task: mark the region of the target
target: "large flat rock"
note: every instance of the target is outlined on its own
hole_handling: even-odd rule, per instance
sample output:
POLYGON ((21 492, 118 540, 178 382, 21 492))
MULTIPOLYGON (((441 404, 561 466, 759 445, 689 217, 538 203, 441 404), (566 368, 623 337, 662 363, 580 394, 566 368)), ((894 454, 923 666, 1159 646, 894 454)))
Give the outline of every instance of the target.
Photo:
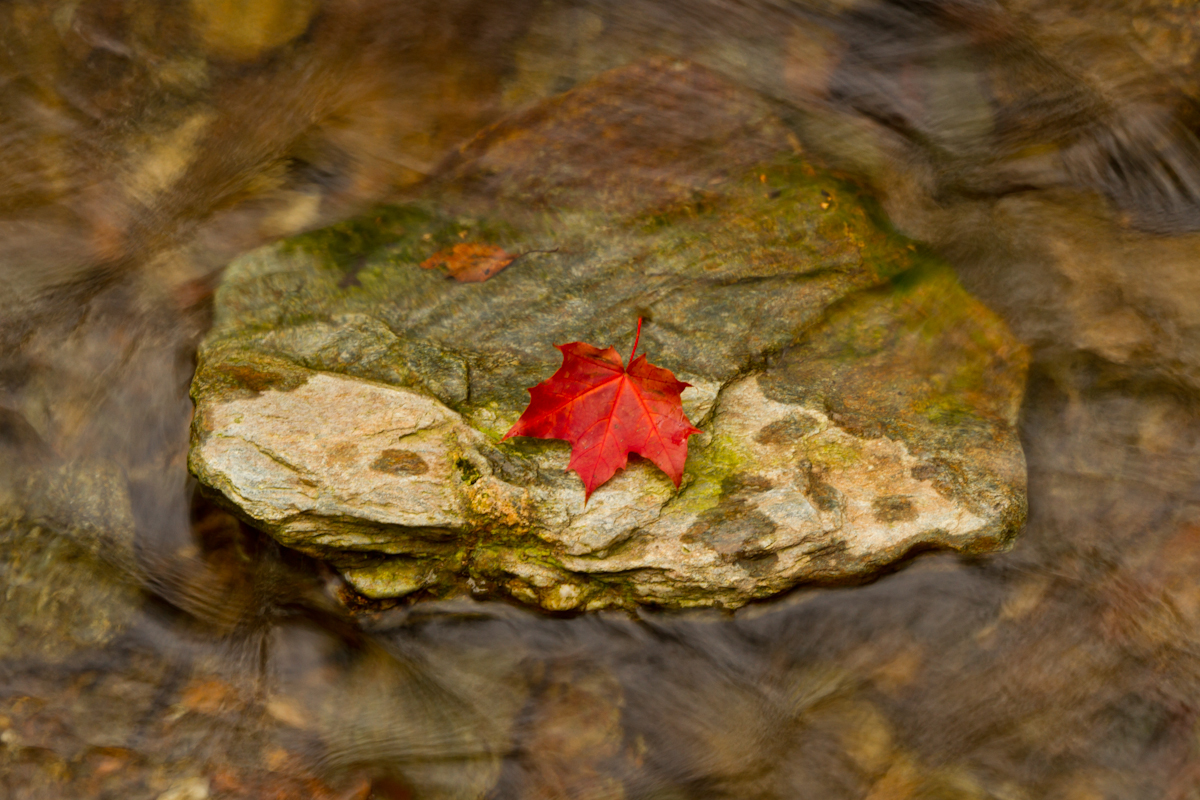
POLYGON ((197 403, 190 469, 244 516, 286 544, 331 561, 359 592, 376 598, 469 591, 508 595, 556 611, 639 605, 734 607, 805 582, 866 577, 916 548, 939 547, 980 554, 1006 546, 1025 518, 1024 462, 1015 426, 1027 355, 996 317, 961 289, 950 270, 892 232, 855 188, 809 165, 768 105, 688 63, 658 61, 616 71, 495 125, 462 150, 423 199, 250 253, 232 265, 218 294, 217 322, 203 347, 192 395, 197 403), (704 432, 693 438, 680 490, 650 463, 636 458, 586 502, 565 442, 501 438, 528 402, 527 388, 549 377, 560 363, 552 344, 581 340, 628 351, 637 316, 646 318, 640 352, 693 385, 683 395, 685 411, 704 432), (419 265, 436 252, 466 240, 526 254, 486 283, 460 284, 419 265))

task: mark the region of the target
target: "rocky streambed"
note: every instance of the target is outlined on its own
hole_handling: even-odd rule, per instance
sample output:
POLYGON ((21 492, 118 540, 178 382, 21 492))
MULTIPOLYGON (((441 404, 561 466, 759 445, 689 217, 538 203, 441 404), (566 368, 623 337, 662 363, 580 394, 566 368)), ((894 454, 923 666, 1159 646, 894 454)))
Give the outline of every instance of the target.
POLYGON ((687 62, 662 59, 616 70, 492 125, 457 153, 422 196, 250 253, 232 264, 217 295, 216 321, 202 348, 192 393, 196 406, 189 468, 217 497, 284 544, 329 561, 359 593, 375 598, 472 592, 505 595, 555 611, 653 605, 736 607, 807 581, 858 580, 923 547, 982 553, 1006 547, 1025 520, 1025 467, 1015 427, 1028 357, 1000 320, 960 287, 950 269, 889 229, 869 197, 810 163, 768 103, 687 62), (552 345, 580 340, 628 352, 638 316, 646 319, 640 351, 693 386, 683 396, 685 412, 704 433, 693 437, 681 489, 648 462, 637 459, 586 501, 565 442, 501 438, 526 406, 528 388, 550 376, 561 360, 552 345), (485 282, 463 284, 421 264, 463 243, 500 247, 519 258, 485 282))

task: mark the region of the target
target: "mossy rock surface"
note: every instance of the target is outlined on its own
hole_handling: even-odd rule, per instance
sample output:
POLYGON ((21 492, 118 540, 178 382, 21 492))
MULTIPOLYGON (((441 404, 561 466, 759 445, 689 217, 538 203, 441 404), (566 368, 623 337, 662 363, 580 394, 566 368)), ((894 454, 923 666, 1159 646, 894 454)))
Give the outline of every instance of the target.
POLYGON ((197 405, 190 465, 201 481, 282 542, 332 561, 359 591, 375 597, 479 591, 504 594, 554 610, 649 604, 734 607, 805 581, 849 579, 870 574, 916 547, 946 547, 977 554, 1006 546, 1024 520, 1024 461, 1015 430, 1027 356, 1000 321, 961 288, 948 268, 893 232, 858 189, 810 165, 767 104, 691 64, 656 60, 618 70, 498 123, 464 147, 420 201, 376 209, 358 219, 250 253, 231 265, 217 298, 217 322, 203 347, 192 394, 197 405), (684 395, 685 412, 705 432, 692 438, 682 489, 639 458, 585 502, 582 484, 566 467, 570 447, 554 440, 499 440, 528 403, 527 389, 553 374, 561 360, 552 344, 583 341, 628 352, 637 318, 646 320, 639 351, 693 385, 684 395), (421 264, 460 243, 498 246, 520 257, 484 283, 460 283, 421 264))

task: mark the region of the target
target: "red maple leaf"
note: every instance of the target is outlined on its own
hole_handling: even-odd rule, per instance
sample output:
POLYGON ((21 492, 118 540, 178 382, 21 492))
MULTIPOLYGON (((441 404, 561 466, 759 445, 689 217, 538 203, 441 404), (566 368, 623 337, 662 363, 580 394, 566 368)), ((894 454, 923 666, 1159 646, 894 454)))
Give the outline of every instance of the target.
POLYGON ((569 466, 583 478, 586 500, 594 490, 626 466, 630 452, 652 460, 679 487, 687 454, 687 438, 701 431, 693 426, 682 411, 680 392, 691 384, 677 380, 671 371, 649 364, 644 355, 635 357, 642 322, 640 318, 628 369, 612 346, 602 350, 582 341, 554 346, 563 353, 563 366, 549 379, 530 389, 530 404, 502 440, 515 436, 564 439, 573 445, 569 466))

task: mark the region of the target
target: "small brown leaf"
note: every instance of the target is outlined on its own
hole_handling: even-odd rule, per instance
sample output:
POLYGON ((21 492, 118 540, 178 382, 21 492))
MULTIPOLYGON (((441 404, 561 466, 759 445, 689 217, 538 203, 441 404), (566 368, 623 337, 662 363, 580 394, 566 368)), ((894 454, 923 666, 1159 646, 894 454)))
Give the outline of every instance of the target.
POLYGON ((494 276, 512 263, 518 257, 497 246, 478 243, 460 243, 447 250, 440 250, 419 265, 424 269, 430 269, 444 265, 449 276, 460 282, 482 282, 494 276))

